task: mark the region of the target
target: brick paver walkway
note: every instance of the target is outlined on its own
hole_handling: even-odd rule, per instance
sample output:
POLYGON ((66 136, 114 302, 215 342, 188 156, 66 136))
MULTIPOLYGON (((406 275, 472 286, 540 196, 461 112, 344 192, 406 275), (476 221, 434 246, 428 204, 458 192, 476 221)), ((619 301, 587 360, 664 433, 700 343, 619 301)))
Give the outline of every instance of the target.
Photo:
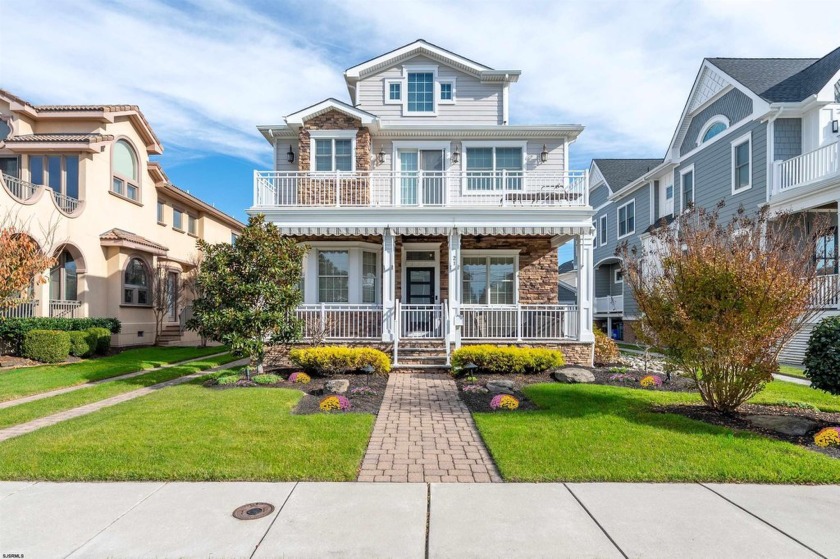
POLYGON ((493 462, 480 437, 468 410, 458 396, 455 382, 445 374, 399 373, 390 376, 379 415, 358 477, 359 481, 408 482, 497 482, 501 480, 493 462))
POLYGON ((188 382, 194 379, 217 371, 248 364, 248 359, 241 359, 220 366, 173 379, 147 387, 142 388, 82 406, 50 415, 0 430, 0 442, 8 439, 32 432, 38 429, 92 413, 101 409, 140 397, 163 388, 188 382))

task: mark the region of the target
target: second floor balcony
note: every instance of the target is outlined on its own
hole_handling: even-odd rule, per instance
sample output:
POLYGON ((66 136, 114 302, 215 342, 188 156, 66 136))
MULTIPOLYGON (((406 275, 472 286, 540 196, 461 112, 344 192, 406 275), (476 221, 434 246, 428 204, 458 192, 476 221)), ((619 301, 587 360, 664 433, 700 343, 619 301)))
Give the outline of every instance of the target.
POLYGON ((796 189, 840 182, 840 142, 835 142, 822 147, 784 161, 775 161, 774 166, 772 192, 772 196, 778 196, 796 189))
POLYGON ((512 206, 560 208, 565 207, 588 207, 588 171, 543 172, 535 171, 412 171, 408 172, 368 171, 309 172, 254 171, 254 207, 380 207, 384 208, 403 207, 465 207, 512 206))
POLYGON ((36 196, 43 190, 49 191, 49 195, 51 195, 56 208, 66 215, 74 215, 80 210, 82 203, 78 198, 64 194, 45 185, 36 184, 6 173, 0 171, 0 188, 5 187, 6 191, 16 200, 22 203, 29 203, 36 200, 36 196))

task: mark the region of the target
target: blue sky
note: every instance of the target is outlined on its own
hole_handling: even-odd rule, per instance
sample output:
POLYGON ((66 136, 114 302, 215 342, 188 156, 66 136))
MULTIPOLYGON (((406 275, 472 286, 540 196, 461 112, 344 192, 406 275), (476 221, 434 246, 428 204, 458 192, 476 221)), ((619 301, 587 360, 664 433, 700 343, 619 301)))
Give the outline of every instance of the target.
POLYGON ((592 157, 646 157, 663 155, 703 57, 818 57, 839 46, 835 17, 817 17, 837 11, 835 2, 714 0, 696 1, 465 2, 295 1, 149 0, 139 1, 1 0, 0 86, 34 103, 126 103, 139 105, 166 147, 164 155, 158 157, 173 182, 242 220, 251 201, 253 169, 271 168, 271 148, 256 131, 255 125, 281 123, 283 116, 329 96, 348 99, 341 72, 348 67, 420 37, 495 68, 523 70, 520 82, 512 86, 511 123, 581 123, 587 128, 571 150, 572 167, 587 168, 592 157))

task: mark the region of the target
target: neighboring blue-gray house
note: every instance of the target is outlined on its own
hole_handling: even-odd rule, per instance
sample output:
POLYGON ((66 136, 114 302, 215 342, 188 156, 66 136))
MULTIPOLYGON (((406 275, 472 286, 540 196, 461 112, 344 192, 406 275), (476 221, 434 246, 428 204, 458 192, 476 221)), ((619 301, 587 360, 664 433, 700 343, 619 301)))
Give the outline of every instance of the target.
MULTIPOLYGON (((751 212, 766 204, 774 212, 829 212, 840 215, 840 47, 820 59, 776 59, 712 58, 704 59, 663 160, 594 160, 591 167, 590 200, 596 212, 595 285, 595 316, 602 326, 624 340, 633 340, 632 321, 638 318, 637 308, 627 293, 617 302, 616 270, 621 264, 614 255, 617 244, 623 240, 641 245, 647 241, 652 226, 669 221, 691 202, 709 209, 724 200, 723 219, 742 207, 751 212), (636 167, 636 177, 625 178, 636 167)), ((824 273, 822 293, 835 293, 838 279, 837 230, 820 242, 822 255, 815 264, 824 273)), ((785 349, 783 360, 800 363, 809 331, 808 327, 785 349)), ((837 314, 840 304, 835 297, 816 297, 814 303, 825 309, 818 319, 827 314, 837 314)))

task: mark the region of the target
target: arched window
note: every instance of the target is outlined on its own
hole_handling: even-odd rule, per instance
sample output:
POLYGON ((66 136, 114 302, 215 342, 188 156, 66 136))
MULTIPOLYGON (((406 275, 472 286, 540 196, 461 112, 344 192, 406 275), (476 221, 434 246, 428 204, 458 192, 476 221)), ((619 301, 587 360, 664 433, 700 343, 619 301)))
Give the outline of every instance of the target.
POLYGON ((51 269, 50 274, 50 300, 74 301, 78 300, 77 278, 77 267, 76 262, 72 255, 65 249, 58 255, 56 266, 51 269))
POLYGON ((124 275, 123 289, 124 293, 123 300, 123 304, 134 305, 142 305, 147 306, 151 304, 150 289, 150 278, 148 268, 143 260, 135 257, 130 260, 125 270, 124 275))
POLYGON ((113 146, 112 162, 113 174, 112 191, 117 194, 128 198, 135 201, 139 200, 139 167, 138 158, 134 149, 128 141, 120 139, 113 146))
POLYGON ((716 115, 707 121, 700 133, 697 143, 699 145, 708 141, 726 130, 729 126, 729 120, 725 117, 721 115, 716 115))

